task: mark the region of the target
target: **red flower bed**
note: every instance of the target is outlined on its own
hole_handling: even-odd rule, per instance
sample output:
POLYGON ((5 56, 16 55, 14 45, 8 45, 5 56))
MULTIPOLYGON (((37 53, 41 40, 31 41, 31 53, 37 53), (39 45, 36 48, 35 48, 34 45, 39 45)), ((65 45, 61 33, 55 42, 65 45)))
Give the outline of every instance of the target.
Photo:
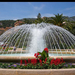
MULTIPOLYGON (((25 61, 25 65, 28 65, 26 64, 30 63, 34 65, 37 65, 35 64, 40 63, 42 66, 43 62, 45 64, 49 64, 45 62, 47 62, 47 57, 44 62, 40 59, 38 60, 34 58, 34 59, 23 60, 25 61)), ((51 66, 52 64, 57 65, 64 63, 66 62, 62 60, 64 59, 62 57, 61 59, 55 58, 57 59, 53 59, 49 62, 51 66)), ((20 60, 20 65, 22 65, 22 60, 20 60)))
POLYGON ((66 62, 63 61, 63 58, 60 59, 56 58, 57 59, 52 59, 50 63, 51 66, 53 64, 58 65, 66 62))
MULTIPOLYGON (((33 65, 33 67, 36 67, 36 64, 38 66, 40 65, 41 67, 40 68, 43 68, 44 67, 44 68, 47 68, 47 67, 50 68, 50 66, 55 65, 55 66, 52 66, 56 68, 55 66, 57 66, 58 65, 59 67, 56 67, 59 68, 60 67, 59 65, 61 65, 66 62, 63 61, 63 58, 59 59, 57 57, 56 59, 53 59, 51 60, 51 59, 49 59, 49 55, 48 55, 48 48, 45 48, 43 51, 43 52, 38 52, 33 55, 36 57, 36 58, 33 59, 24 60, 25 61, 25 66, 27 66, 27 64, 32 64, 33 65), (41 55, 39 56, 39 55, 41 55), (35 65, 35 66, 34 66, 35 65)), ((20 65, 22 65, 22 60, 20 60, 20 65)))

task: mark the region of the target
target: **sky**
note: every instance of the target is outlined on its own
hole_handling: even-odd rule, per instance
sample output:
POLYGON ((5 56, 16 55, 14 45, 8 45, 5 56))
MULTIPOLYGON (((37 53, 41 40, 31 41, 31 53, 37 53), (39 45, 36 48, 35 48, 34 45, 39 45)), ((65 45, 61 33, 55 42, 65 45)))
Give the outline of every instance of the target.
POLYGON ((56 14, 59 14, 57 13, 62 14, 64 15, 62 16, 66 16, 70 17, 75 16, 75 2, 0 2, 0 20, 14 20, 26 18, 37 18, 38 13, 42 14, 41 15, 41 17, 53 17, 55 13, 56 14))

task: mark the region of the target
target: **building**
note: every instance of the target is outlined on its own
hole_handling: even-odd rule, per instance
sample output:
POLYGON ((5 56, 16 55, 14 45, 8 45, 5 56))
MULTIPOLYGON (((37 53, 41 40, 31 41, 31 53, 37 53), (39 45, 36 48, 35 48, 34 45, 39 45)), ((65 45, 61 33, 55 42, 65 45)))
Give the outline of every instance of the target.
POLYGON ((5 30, 11 29, 13 27, 6 27, 5 30))
POLYGON ((2 25, 2 23, 0 22, 1 27, 2 25))
POLYGON ((16 21, 14 24, 14 26, 16 26, 24 24, 24 22, 22 21, 16 21))

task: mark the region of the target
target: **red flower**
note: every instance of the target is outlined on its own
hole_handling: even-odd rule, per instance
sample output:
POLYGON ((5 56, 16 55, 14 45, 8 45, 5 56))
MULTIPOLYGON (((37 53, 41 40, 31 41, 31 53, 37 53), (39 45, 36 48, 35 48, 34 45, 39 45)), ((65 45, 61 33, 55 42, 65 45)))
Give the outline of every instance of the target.
POLYGON ((42 61, 43 60, 39 59, 40 64, 42 65, 42 61))
POLYGON ((48 54, 48 48, 45 48, 44 51, 46 51, 48 54))
POLYGON ((31 59, 31 62, 33 65, 37 63, 37 59, 31 59))
POLYGON ((27 66, 27 62, 28 61, 24 60, 25 62, 25 66, 27 66))
POLYGON ((30 59, 28 59, 28 63, 30 63, 30 59))
POLYGON ((37 63, 37 59, 34 59, 34 63, 36 64, 37 63))
POLYGON ((36 53, 33 55, 37 58, 39 54, 40 53, 36 53))
POLYGON ((44 64, 45 62, 46 64, 47 59, 46 57, 44 64))
POLYGON ((4 46, 3 49, 5 49, 4 46))
POLYGON ((65 63, 63 60, 63 58, 59 59, 57 57, 54 61, 54 59, 51 60, 50 65, 54 64, 57 65, 64 63, 65 63))
POLYGON ((65 63, 66 62, 62 59, 64 58, 61 58, 61 63, 65 63))
POLYGON ((20 60, 20 65, 22 65, 22 60, 20 60))
POLYGON ((55 65, 59 65, 60 63, 60 59, 56 58, 56 60, 54 62, 55 65))
POLYGON ((63 58, 61 58, 61 62, 63 62, 63 58))
POLYGON ((39 62, 42 63, 42 61, 43 60, 39 59, 39 62))
POLYGON ((24 59, 25 63, 26 65, 27 63, 26 59, 25 61, 24 59))
POLYGON ((51 65, 55 63, 53 62, 56 60, 52 59, 50 63, 51 65))
POLYGON ((60 64, 60 59, 58 59, 58 64, 60 64))

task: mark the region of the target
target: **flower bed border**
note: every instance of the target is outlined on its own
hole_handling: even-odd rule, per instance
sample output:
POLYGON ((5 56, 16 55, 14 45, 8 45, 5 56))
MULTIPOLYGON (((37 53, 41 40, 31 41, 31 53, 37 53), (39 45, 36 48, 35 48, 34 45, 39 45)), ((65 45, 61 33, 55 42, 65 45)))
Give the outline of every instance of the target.
POLYGON ((0 69, 0 75, 75 75, 75 69, 73 68, 71 69, 0 69))
MULTIPOLYGON (((0 56, 0 61, 5 62, 5 61, 9 62, 14 61, 14 62, 18 62, 22 59, 23 60, 25 60, 29 58, 32 59, 36 57, 33 56, 0 56)), ((52 59, 55 58, 53 59, 60 58, 64 58, 62 59, 66 62, 75 62, 75 56, 51 56, 48 58, 52 59)))

